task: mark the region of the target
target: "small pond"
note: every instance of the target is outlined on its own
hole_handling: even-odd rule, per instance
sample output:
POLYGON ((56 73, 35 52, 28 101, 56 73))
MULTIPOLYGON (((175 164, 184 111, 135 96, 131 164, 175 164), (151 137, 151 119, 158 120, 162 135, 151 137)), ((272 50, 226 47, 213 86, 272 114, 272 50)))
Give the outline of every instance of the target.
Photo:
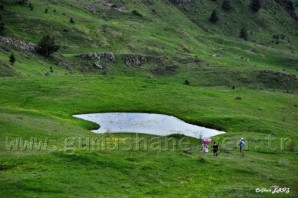
POLYGON ((223 134, 224 132, 195 125, 187 123, 173 116, 164 115, 160 114, 144 113, 95 113, 91 114, 86 114, 74 115, 74 117, 93 122, 99 124, 100 128, 92 132, 99 133, 141 133, 162 136, 167 136, 173 134, 181 134, 192 137, 197 138, 202 138, 211 137, 216 135, 223 134))

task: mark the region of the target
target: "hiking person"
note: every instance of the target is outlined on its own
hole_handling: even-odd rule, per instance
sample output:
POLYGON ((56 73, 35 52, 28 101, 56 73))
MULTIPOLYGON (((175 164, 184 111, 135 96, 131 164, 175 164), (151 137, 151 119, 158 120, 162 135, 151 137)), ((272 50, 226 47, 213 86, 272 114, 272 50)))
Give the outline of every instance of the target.
POLYGON ((203 154, 208 153, 208 145, 203 143, 202 146, 202 150, 203 154))
POLYGON ((214 156, 218 156, 218 144, 215 143, 217 142, 214 142, 213 147, 213 154, 214 156))
POLYGON ((239 144, 240 149, 240 153, 243 153, 243 148, 245 145, 244 138, 241 138, 239 144))

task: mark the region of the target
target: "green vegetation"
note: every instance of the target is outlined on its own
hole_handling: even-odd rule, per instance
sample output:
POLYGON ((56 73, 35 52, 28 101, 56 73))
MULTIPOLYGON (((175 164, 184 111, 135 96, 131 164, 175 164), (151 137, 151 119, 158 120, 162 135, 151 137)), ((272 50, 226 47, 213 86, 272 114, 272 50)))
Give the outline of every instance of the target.
POLYGON ((0 4, 1 20, 0 33, 6 36, 0 38, 0 191, 1 197, 98 197, 102 196, 115 197, 129 196, 136 197, 196 197, 297 197, 297 159, 298 83, 297 22, 284 4, 271 0, 255 13, 251 11, 252 0, 230 1, 224 6, 223 1, 213 1, 207 0, 182 3, 161 0, 131 1, 104 0, 97 4, 93 1, 49 0, 14 1, 4 0, 0 4), (160 137, 143 134, 93 134, 90 130, 99 127, 95 124, 76 119, 71 115, 91 112, 151 112, 172 115, 191 123, 226 131, 224 135, 213 137, 220 147, 220 155, 216 157, 201 154, 199 140, 188 138, 188 145, 169 149, 167 142, 169 138, 176 143, 186 138, 182 136, 160 137), (273 186, 290 188, 290 194, 255 193, 256 187, 269 189, 273 186), (237 143, 242 136, 247 144, 242 158, 238 150, 237 143), (91 147, 88 142, 98 139, 104 140, 103 147, 91 147), (209 22, 212 10, 216 10, 218 19, 215 24, 209 22), (19 41, 36 44, 37 48, 32 49, 19 41), (156 141, 161 143, 161 149, 150 148, 156 141), (11 37, 18 41, 6 41, 11 37), (17 140, 20 147, 16 147, 17 140))
POLYGON ((56 44, 54 38, 48 35, 47 35, 42 38, 42 39, 39 43, 37 47, 37 52, 42 55, 46 57, 48 57, 55 52, 59 50, 59 46, 57 45, 56 44))
POLYGON ((12 66, 14 64, 16 60, 15 59, 14 54, 11 54, 9 58, 9 61, 12 66))
POLYGON ((241 28, 239 37, 245 40, 248 40, 248 36, 247 31, 245 27, 241 28))
POLYGON ((212 14, 211 15, 209 20, 211 21, 209 22, 215 23, 220 19, 218 18, 216 10, 213 10, 212 14))
POLYGON ((250 5, 253 12, 258 12, 261 8, 261 1, 259 0, 252 0, 251 5, 250 5))
POLYGON ((230 4, 230 1, 228 0, 224 0, 222 5, 222 9, 226 11, 230 11, 232 8, 230 4))

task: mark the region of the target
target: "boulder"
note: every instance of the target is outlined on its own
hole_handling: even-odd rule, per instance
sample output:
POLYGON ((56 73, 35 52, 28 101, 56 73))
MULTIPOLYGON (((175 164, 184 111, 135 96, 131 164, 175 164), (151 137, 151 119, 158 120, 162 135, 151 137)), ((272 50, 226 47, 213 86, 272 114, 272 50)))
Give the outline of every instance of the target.
POLYGON ((99 69, 103 69, 103 67, 100 62, 98 62, 98 61, 93 64, 94 67, 99 69))
POLYGON ((221 58, 221 54, 215 53, 217 54, 213 54, 213 57, 216 58, 221 58))

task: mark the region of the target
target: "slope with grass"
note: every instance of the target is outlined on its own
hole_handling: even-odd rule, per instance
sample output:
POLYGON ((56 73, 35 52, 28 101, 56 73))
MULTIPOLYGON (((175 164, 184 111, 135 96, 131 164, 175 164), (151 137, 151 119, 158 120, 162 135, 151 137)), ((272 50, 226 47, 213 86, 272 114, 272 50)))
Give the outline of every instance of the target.
POLYGON ((57 197, 139 196, 178 197, 185 196, 216 197, 220 195, 227 197, 273 197, 271 193, 256 193, 255 188, 290 187, 290 193, 275 194, 276 197, 297 197, 297 153, 298 89, 297 23, 279 4, 271 0, 257 13, 250 12, 248 0, 231 1, 232 8, 228 13, 221 10, 222 1, 200 0, 187 4, 176 4, 166 0, 124 1, 108 0, 97 1, 59 0, 31 1, 32 11, 29 6, 29 2, 23 5, 4 0, 1 4, 1 20, 5 25, 4 36, 37 44, 44 35, 52 35, 61 48, 51 58, 45 58, 36 53, 22 50, 17 45, 0 43, 0 184, 1 197, 57 197), (72 117, 73 114, 89 112, 151 112, 173 115, 190 123, 223 130, 228 133, 214 138, 220 145, 220 156, 201 155, 199 140, 179 136, 159 137, 142 134, 94 134, 89 131, 99 126, 72 117), (81 54, 112 52, 116 61, 83 59, 81 54), (239 154, 237 143, 240 137, 244 137, 247 143, 244 158, 239 154), (213 9, 217 9, 220 19, 217 24, 210 23, 209 18, 213 9), (248 42, 240 39, 238 33, 244 25, 248 30, 248 42), (13 53, 17 61, 11 66, 8 58, 13 53), (94 67, 94 62, 100 62, 102 69, 94 67), (177 146, 166 143, 170 139, 177 146))

